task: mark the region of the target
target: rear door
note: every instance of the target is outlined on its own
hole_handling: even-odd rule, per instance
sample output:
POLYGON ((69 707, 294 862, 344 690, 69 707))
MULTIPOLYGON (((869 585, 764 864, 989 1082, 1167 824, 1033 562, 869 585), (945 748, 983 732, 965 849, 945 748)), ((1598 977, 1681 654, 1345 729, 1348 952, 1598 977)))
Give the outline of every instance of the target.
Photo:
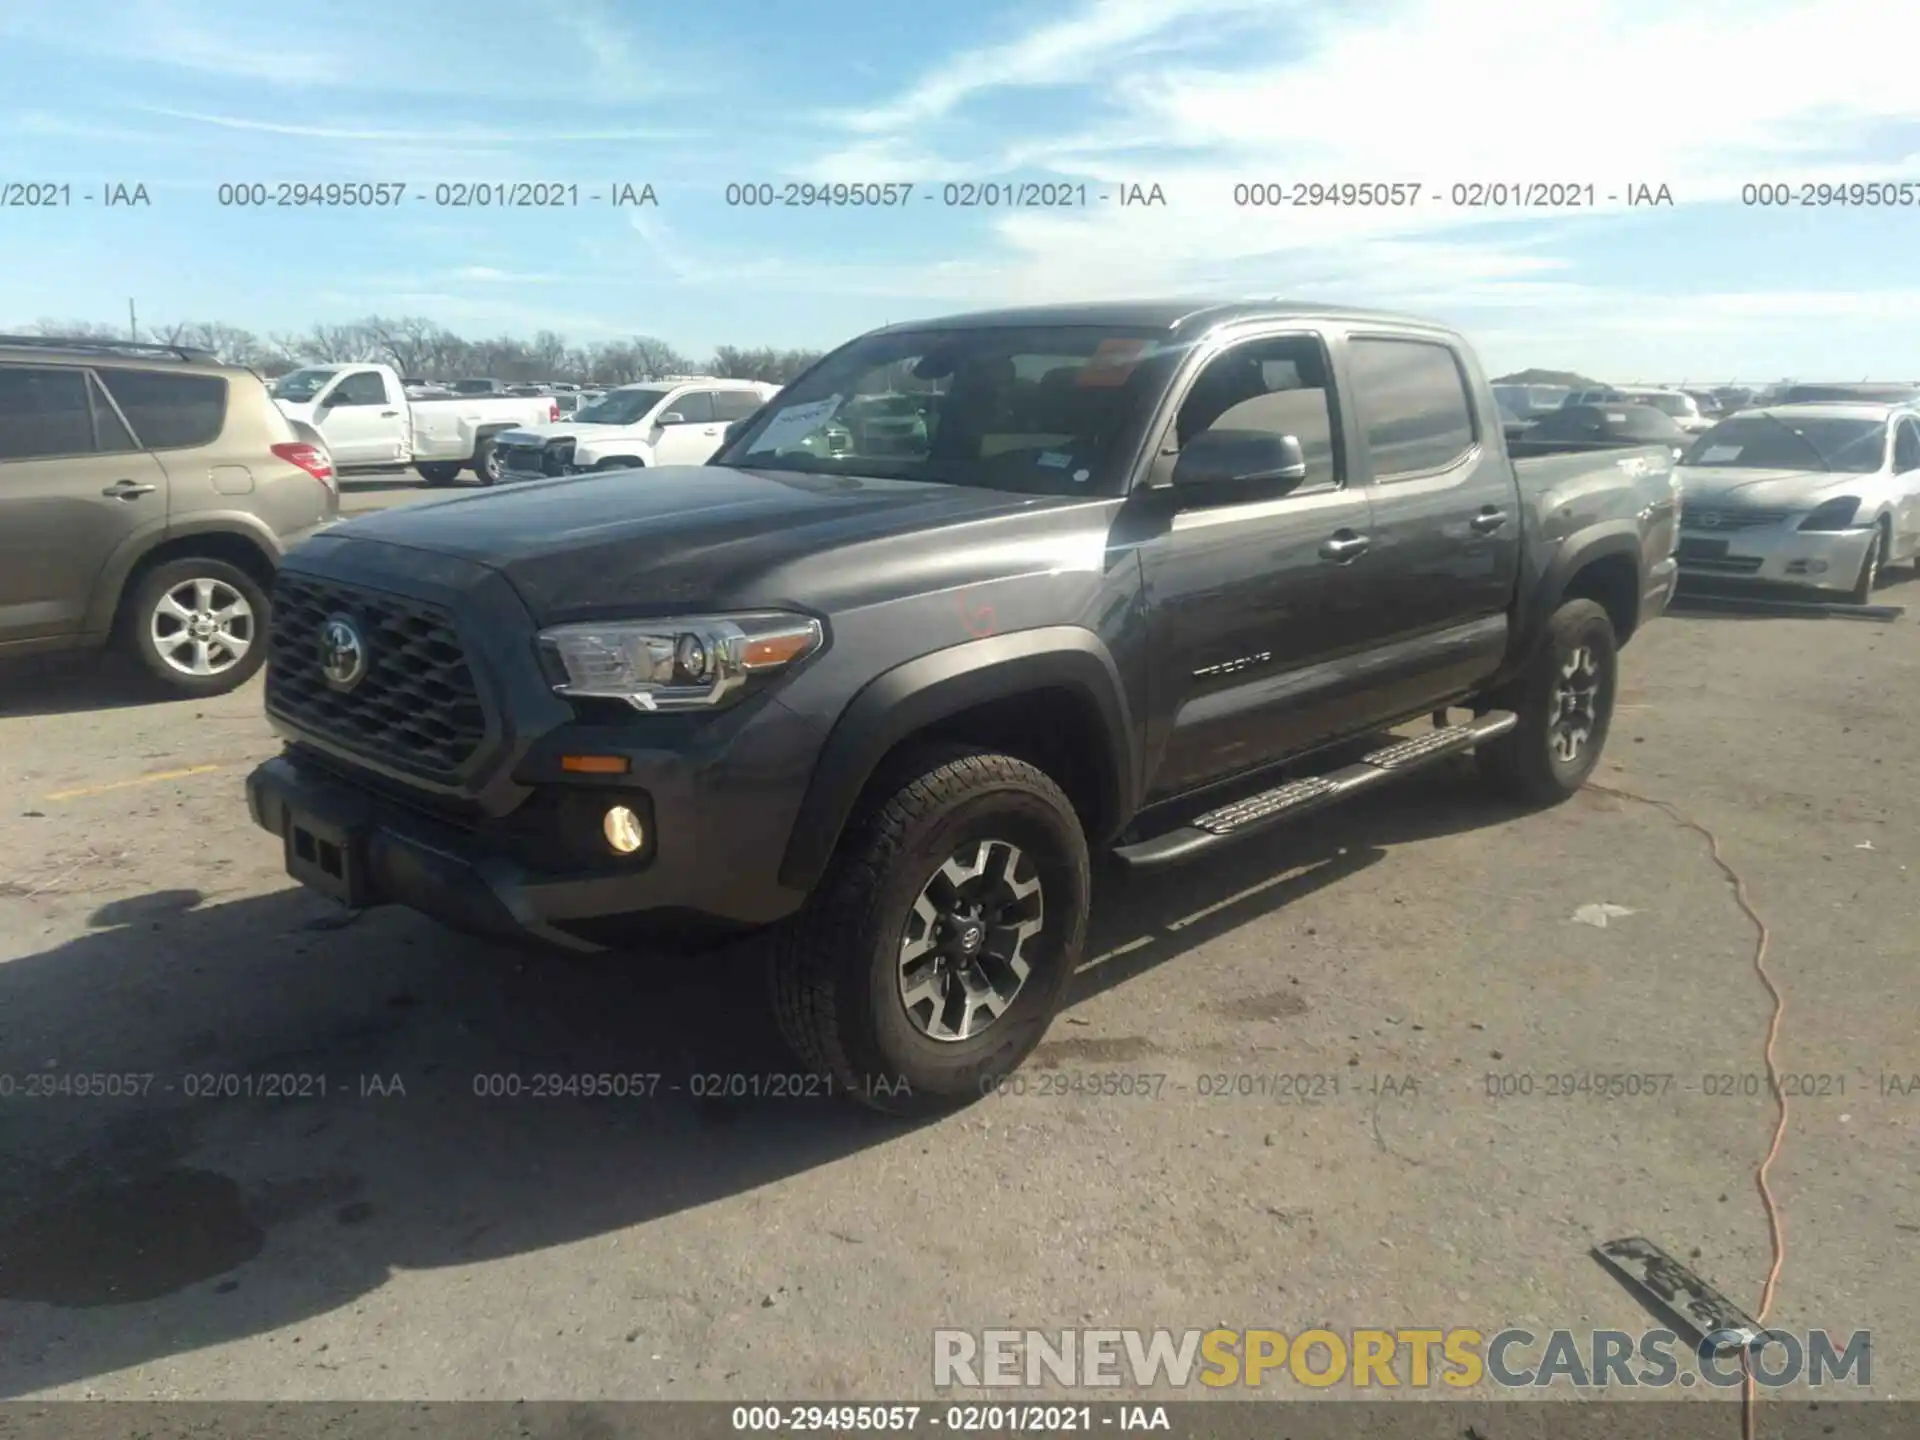
POLYGON ((84 630, 104 565, 118 549, 156 542, 166 530, 168 512, 167 475, 154 457, 139 449, 99 383, 85 369, 0 365, 0 643, 75 634, 84 630))
POLYGON ((1495 418, 1474 403, 1484 387, 1468 354, 1452 337, 1370 333, 1355 329, 1343 344, 1343 391, 1353 407, 1359 438, 1355 465, 1370 489, 1373 525, 1368 596, 1381 621, 1381 647, 1371 661, 1371 683, 1361 698, 1372 711, 1366 721, 1398 719, 1451 697, 1495 669, 1506 648, 1509 610, 1519 574, 1521 525, 1517 487, 1495 418))
POLYGON ((1354 481, 1333 389, 1327 348, 1316 333, 1275 331, 1222 344, 1194 373, 1153 462, 1147 488, 1130 498, 1145 534, 1140 544, 1147 596, 1158 733, 1150 734, 1148 803, 1158 802, 1310 747, 1332 736, 1347 658, 1368 648, 1372 626, 1364 574, 1370 507, 1364 484, 1354 481), (1167 485, 1182 445, 1213 429, 1262 430, 1298 438, 1308 462, 1308 478, 1291 492, 1274 497, 1175 509, 1167 485))
POLYGON ((724 437, 724 425, 716 419, 715 393, 709 390, 689 390, 671 398, 661 413, 661 422, 669 415, 679 417, 671 423, 657 423, 653 442, 657 465, 703 465, 720 446, 724 437))

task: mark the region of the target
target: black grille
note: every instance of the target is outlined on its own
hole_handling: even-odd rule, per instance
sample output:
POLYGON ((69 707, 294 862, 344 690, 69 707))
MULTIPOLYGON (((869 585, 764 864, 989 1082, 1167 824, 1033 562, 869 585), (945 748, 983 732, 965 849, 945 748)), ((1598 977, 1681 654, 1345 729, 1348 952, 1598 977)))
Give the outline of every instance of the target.
POLYGON ((267 707, 302 729, 354 751, 437 778, 451 778, 477 752, 487 729, 475 682, 448 613, 439 606, 282 572, 276 579, 270 636, 267 707), (342 693, 328 685, 321 668, 321 631, 335 615, 347 618, 361 634, 367 657, 367 672, 353 688, 342 693))
POLYGON ((517 473, 557 476, 565 474, 573 456, 575 445, 574 439, 566 438, 539 444, 521 444, 501 445, 497 447, 504 467, 517 473))

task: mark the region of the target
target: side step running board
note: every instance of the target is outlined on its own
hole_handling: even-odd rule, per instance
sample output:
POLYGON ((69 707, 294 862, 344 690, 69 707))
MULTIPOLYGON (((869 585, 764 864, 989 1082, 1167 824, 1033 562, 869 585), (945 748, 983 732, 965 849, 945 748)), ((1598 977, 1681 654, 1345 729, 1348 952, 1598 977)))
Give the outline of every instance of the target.
POLYGON ((1114 854, 1130 869, 1148 868, 1187 859, 1387 783, 1448 756, 1463 753, 1514 728, 1518 717, 1510 711, 1491 711, 1466 724, 1441 727, 1388 745, 1326 775, 1293 780, 1205 813, 1184 826, 1146 840, 1116 848, 1114 854))

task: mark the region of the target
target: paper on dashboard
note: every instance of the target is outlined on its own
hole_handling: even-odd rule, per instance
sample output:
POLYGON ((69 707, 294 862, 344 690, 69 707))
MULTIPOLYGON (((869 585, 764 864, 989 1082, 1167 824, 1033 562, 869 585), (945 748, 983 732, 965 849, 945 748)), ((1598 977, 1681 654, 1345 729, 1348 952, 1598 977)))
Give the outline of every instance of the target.
POLYGON ((750 454, 757 454, 786 448, 803 438, 831 418, 843 402, 843 397, 834 395, 819 401, 785 407, 775 413, 762 433, 754 440, 750 454))

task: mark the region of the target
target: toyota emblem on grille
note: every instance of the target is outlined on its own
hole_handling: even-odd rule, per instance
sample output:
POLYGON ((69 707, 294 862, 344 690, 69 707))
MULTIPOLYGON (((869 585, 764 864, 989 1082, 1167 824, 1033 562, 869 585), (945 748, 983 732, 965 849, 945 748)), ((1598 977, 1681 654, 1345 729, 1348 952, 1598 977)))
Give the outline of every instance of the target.
POLYGON ((325 682, 334 690, 343 692, 353 689, 364 677, 369 666, 365 644, 359 631, 350 619, 339 614, 328 618, 321 629, 319 639, 319 663, 325 682))
POLYGON ((1697 518, 1699 525, 1704 528, 1717 528, 1721 523, 1721 516, 1716 512, 1707 511, 1700 514, 1697 518))

